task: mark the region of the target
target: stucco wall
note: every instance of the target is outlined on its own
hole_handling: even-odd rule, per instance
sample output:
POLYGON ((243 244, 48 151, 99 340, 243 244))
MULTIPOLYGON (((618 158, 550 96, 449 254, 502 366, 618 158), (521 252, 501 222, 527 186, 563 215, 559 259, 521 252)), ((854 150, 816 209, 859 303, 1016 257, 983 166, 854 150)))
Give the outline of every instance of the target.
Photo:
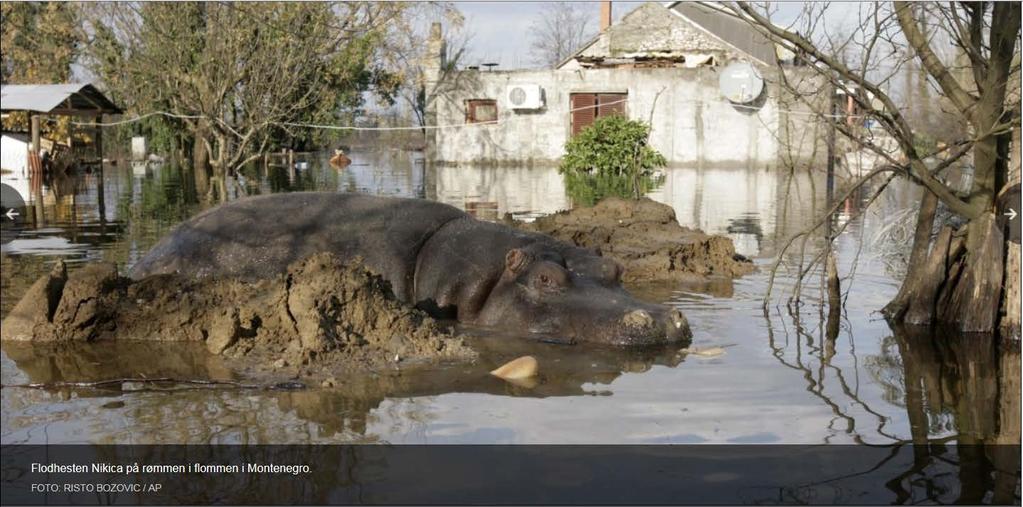
POLYGON ((774 165, 777 155, 778 112, 772 89, 768 87, 756 111, 734 107, 721 96, 718 87, 718 73, 712 68, 651 68, 647 69, 607 68, 584 70, 552 70, 500 72, 462 71, 450 76, 445 91, 434 98, 437 125, 446 126, 433 132, 433 157, 441 163, 489 163, 552 164, 561 158, 571 125, 569 94, 577 92, 629 93, 625 111, 630 118, 650 121, 653 108, 651 142, 673 165, 744 166, 774 165), (517 111, 510 109, 505 92, 513 84, 539 84, 546 92, 546 107, 536 111, 517 111), (497 99, 499 124, 462 126, 465 122, 465 102, 469 99, 497 99))

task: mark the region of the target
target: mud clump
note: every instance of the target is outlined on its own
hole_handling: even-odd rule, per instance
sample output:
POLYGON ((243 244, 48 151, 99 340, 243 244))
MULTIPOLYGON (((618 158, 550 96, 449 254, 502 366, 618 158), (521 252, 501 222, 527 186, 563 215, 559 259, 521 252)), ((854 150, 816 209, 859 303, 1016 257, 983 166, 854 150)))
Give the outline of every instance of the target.
POLYGON ((119 276, 113 264, 97 262, 69 275, 61 262, 34 284, 1 325, 3 339, 42 342, 99 342, 110 340, 188 341, 204 343, 209 353, 240 361, 247 369, 285 371, 312 376, 322 376, 340 369, 371 369, 389 365, 475 358, 475 354, 459 336, 452 335, 426 314, 397 300, 385 279, 367 270, 360 261, 343 262, 331 254, 318 254, 292 264, 284 275, 256 282, 210 279, 192 280, 176 275, 158 275, 135 281, 119 276))
POLYGON ((624 265, 623 281, 628 282, 664 280, 673 281, 703 281, 715 277, 735 277, 750 273, 756 269, 750 260, 736 253, 733 242, 728 237, 709 235, 699 230, 686 228, 678 224, 674 211, 670 206, 647 199, 631 200, 611 197, 603 200, 592 207, 578 208, 539 218, 532 223, 514 224, 521 229, 543 233, 580 247, 595 249, 624 265))

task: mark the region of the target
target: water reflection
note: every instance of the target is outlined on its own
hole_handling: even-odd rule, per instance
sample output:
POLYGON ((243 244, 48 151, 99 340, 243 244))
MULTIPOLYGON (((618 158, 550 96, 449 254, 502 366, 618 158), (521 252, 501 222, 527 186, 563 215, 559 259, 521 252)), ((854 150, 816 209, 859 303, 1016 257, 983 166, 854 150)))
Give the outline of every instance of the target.
POLYGON ((515 219, 526 220, 571 208, 571 203, 567 195, 562 177, 555 167, 517 168, 439 166, 433 168, 435 195, 430 198, 464 209, 477 211, 476 215, 481 218, 498 219, 506 214, 511 214, 515 219))
MULTIPOLYGON (((900 484, 912 483, 942 460, 958 463, 958 478, 963 487, 955 502, 969 504, 1018 502, 1020 425, 1020 355, 1018 345, 1007 345, 1001 350, 989 336, 963 336, 939 330, 899 327, 885 342, 880 356, 870 358, 868 365, 871 375, 885 386, 886 395, 892 403, 906 407, 914 452, 912 468, 898 478, 900 484), (939 444, 954 441, 958 446, 952 448, 939 444)), ((906 501, 910 496, 907 492, 899 498, 906 501)))
MULTIPOLYGON (((541 400, 550 397, 612 399, 615 394, 609 387, 622 375, 648 372, 655 368, 686 368, 689 359, 672 350, 646 351, 584 350, 554 345, 532 346, 523 342, 491 337, 478 345, 485 351, 482 363, 400 374, 386 373, 345 381, 340 388, 277 392, 259 392, 207 388, 170 392, 146 391, 129 393, 118 389, 67 389, 5 393, 3 443, 42 442, 146 443, 205 442, 210 443, 323 442, 459 443, 467 441, 498 443, 515 441, 512 427, 479 425, 467 429, 438 410, 434 396, 457 391, 466 403, 480 394, 541 400), (546 368, 536 387, 517 386, 486 376, 486 371, 505 359, 527 351, 537 355, 546 368)), ((879 356, 868 356, 865 367, 871 376, 885 386, 884 400, 907 411, 910 422, 910 439, 885 433, 881 416, 878 432, 892 439, 869 455, 880 461, 860 464, 855 475, 829 478, 839 496, 859 489, 873 493, 883 485, 897 504, 924 499, 941 503, 1010 503, 1018 501, 1019 454, 1019 350, 1000 351, 979 341, 937 342, 933 333, 901 329, 884 339, 888 342, 879 356)), ((35 382, 126 377, 156 377, 233 379, 235 374, 218 359, 195 347, 172 344, 110 344, 106 347, 50 348, 4 343, 5 361, 14 360, 19 379, 8 378, 9 365, 5 364, 5 385, 20 380, 35 382)), ((827 348, 809 345, 805 357, 797 355, 787 366, 802 369, 808 387, 840 413, 857 403, 870 410, 857 396, 860 386, 852 384, 835 391, 828 384, 843 382, 840 370, 827 375, 827 348)), ((791 485, 770 494, 751 487, 747 494, 762 499, 779 495, 794 500, 827 485, 823 483, 791 485)), ((610 417, 599 424, 615 425, 610 417)))
MULTIPOLYGON (((184 381, 148 387, 135 383, 88 388, 59 387, 41 392, 15 391, 17 401, 48 399, 57 406, 40 414, 39 420, 23 415, 4 425, 4 443, 38 442, 31 433, 40 426, 46 427, 50 442, 70 442, 89 435, 80 429, 52 425, 53 415, 62 411, 60 405, 75 399, 100 398, 105 401, 92 407, 103 420, 107 410, 123 408, 121 426, 156 443, 206 442, 219 443, 248 443, 306 441, 314 428, 317 441, 384 441, 396 434, 413 434, 423 429, 421 423, 433 419, 413 401, 452 392, 535 398, 610 395, 599 387, 609 385, 623 373, 642 373, 656 366, 677 367, 686 357, 676 348, 623 351, 611 348, 538 344, 506 336, 489 335, 473 338, 473 346, 482 354, 479 362, 397 371, 381 371, 342 380, 338 386, 290 391, 256 392, 224 387, 193 386, 186 382, 193 379, 238 380, 238 362, 233 366, 195 344, 131 342, 50 346, 4 341, 3 353, 17 371, 5 371, 4 385, 47 384, 114 379, 168 378, 184 381), (544 366, 542 374, 526 382, 510 383, 487 374, 505 361, 526 354, 533 354, 544 366), (177 421, 173 413, 212 413, 216 424, 188 420, 167 428, 168 420, 177 421), (273 420, 274 424, 230 424, 229 430, 223 426, 231 419, 252 417, 251 410, 273 420), (371 427, 383 420, 398 425, 382 433, 371 427), (280 424, 295 418, 304 422, 296 435, 293 424, 280 424), (258 437, 270 425, 279 432, 268 438, 258 437), (272 416, 267 414, 267 401, 273 399, 272 416), (384 402, 401 399, 396 405, 384 402)), ((111 429, 99 431, 102 441, 114 443, 123 435, 111 429)), ((15 404, 14 409, 25 409, 32 405, 15 404)), ((268 386, 276 381, 262 379, 268 386)))
MULTIPOLYGON (((898 287, 886 257, 889 245, 872 245, 869 240, 888 214, 913 201, 912 187, 893 185, 876 203, 877 211, 860 216, 863 195, 851 199, 841 221, 850 225, 837 240, 839 271, 857 275, 842 282, 849 292, 844 314, 835 319, 821 313, 813 275, 799 314, 773 307, 765 317, 760 301, 768 281, 764 270, 737 280, 694 286, 649 284, 630 288, 648 299, 669 302, 685 312, 694 330, 695 347, 727 346, 725 355, 705 360, 671 351, 623 351, 547 345, 496 337, 479 341, 485 357, 478 363, 413 372, 385 372, 342 379, 340 388, 285 392, 194 390, 177 393, 68 390, 46 391, 4 389, 0 418, 2 442, 215 442, 700 443, 861 443, 913 451, 908 461, 896 456, 874 468, 896 499, 944 501, 1019 497, 1006 483, 1018 484, 1018 468, 985 447, 978 453, 956 444, 1019 444, 1019 351, 995 349, 990 340, 892 330, 874 314, 898 287), (509 384, 485 375, 499 361, 529 353, 540 358, 543 377, 534 387, 509 384), (945 486, 948 480, 961 481, 964 491, 945 486)), ((174 225, 205 208, 208 179, 170 162, 138 166, 122 163, 70 179, 33 182, 5 173, 2 181, 21 185, 42 217, 0 250, 0 314, 6 314, 31 283, 61 257, 74 268, 100 258, 129 267, 174 225)), ((353 191, 434 199, 465 209, 487 220, 509 214, 525 220, 572 206, 556 168, 438 168, 424 161, 420 152, 352 152, 353 165, 340 171, 329 166, 326 154, 301 155, 304 168, 256 164, 223 186, 228 198, 295 190, 353 191)), ((806 225, 822 207, 820 176, 759 170, 667 169, 664 184, 649 195, 674 207, 680 224, 731 236, 741 253, 768 259, 793 232, 806 225)), ((138 353, 118 347, 94 347, 87 353, 35 350, 4 343, 2 358, 3 384, 144 375, 217 378, 239 374, 198 351, 146 343, 138 353)), ((775 287, 780 295, 792 290, 794 279, 783 271, 775 287)))
POLYGON ((674 171, 667 176, 663 187, 651 193, 651 198, 675 207, 677 217, 681 224, 717 234, 727 233, 734 241, 738 252, 745 255, 759 254, 759 239, 744 232, 733 232, 727 231, 733 220, 754 217, 756 221, 766 221, 759 228, 772 233, 775 220, 775 204, 779 202, 777 198, 778 180, 774 173, 761 170, 737 169, 733 171, 717 170, 702 170, 674 171), (740 200, 727 196, 743 196, 740 200))
MULTIPOLYGON (((881 354, 865 356, 864 368, 882 388, 882 401, 904 408, 909 422, 909 436, 886 427, 889 417, 874 410, 858 393, 857 377, 832 363, 835 337, 820 336, 796 326, 792 349, 772 334, 769 343, 772 356, 783 366, 800 372, 806 389, 833 410, 832 428, 854 435, 854 442, 880 434, 889 443, 911 443, 926 451, 928 444, 958 443, 963 445, 1020 444, 1019 398, 1012 389, 1020 383, 1019 350, 999 352, 989 340, 936 340, 932 332, 900 329, 884 339, 881 354), (872 417, 874 426, 868 430, 857 427, 872 417)), ((405 372, 387 371, 345 380, 338 388, 273 393, 278 410, 315 424, 320 437, 353 436, 385 440, 388 433, 373 435, 367 422, 386 399, 420 399, 451 392, 534 398, 613 395, 612 384, 623 375, 645 373, 656 367, 685 368, 685 362, 705 362, 674 349, 627 350, 542 344, 493 335, 474 339, 474 345, 482 354, 479 363, 405 372), (520 386, 491 377, 486 373, 507 360, 525 354, 533 354, 545 368, 536 382, 520 386)), ((4 383, 46 383, 116 378, 236 379, 236 373, 219 358, 192 344, 141 343, 109 343, 102 346, 35 346, 7 341, 3 350, 18 372, 5 371, 4 383)), ((160 441, 217 441, 217 435, 197 426, 177 435, 165 434, 160 441)), ((66 400, 71 397, 122 396, 117 388, 101 390, 64 388, 50 394, 66 400)), ((146 418, 131 424, 140 433, 159 433, 160 418, 146 418)), ((224 401, 255 399, 249 392, 221 391, 224 401)), ((200 390, 197 399, 204 399, 207 391, 200 390)), ((20 432, 4 430, 8 438, 20 432)), ((129 407, 139 401, 130 398, 129 407)), ((415 423, 419 416, 406 420, 415 423)))

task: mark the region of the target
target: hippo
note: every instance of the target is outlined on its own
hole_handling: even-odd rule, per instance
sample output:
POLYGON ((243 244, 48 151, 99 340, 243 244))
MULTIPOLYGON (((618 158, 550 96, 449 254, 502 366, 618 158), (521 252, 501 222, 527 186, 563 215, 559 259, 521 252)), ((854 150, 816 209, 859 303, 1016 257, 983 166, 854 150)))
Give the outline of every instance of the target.
POLYGON ((289 264, 325 250, 343 258, 362 258, 365 265, 388 281, 396 297, 439 319, 453 319, 468 325, 526 332, 541 339, 567 343, 590 342, 618 345, 645 345, 679 343, 692 339, 688 322, 678 309, 637 300, 621 286, 622 265, 601 256, 599 251, 577 247, 546 236, 480 220, 452 206, 430 200, 372 196, 353 193, 297 192, 244 198, 210 209, 177 226, 132 267, 129 276, 134 279, 160 274, 177 274, 195 278, 222 277, 256 280, 283 274, 289 264))

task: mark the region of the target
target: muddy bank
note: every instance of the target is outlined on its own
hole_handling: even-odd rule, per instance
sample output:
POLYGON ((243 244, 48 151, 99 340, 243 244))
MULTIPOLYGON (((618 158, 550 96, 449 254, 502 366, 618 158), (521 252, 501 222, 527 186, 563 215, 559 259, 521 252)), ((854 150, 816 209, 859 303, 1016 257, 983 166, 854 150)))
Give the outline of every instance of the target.
POLYGON ((276 371, 314 377, 345 369, 367 369, 448 360, 470 360, 476 355, 459 336, 452 335, 426 314, 396 300, 388 283, 358 262, 343 262, 329 254, 318 254, 289 266, 287 273, 258 283, 232 280, 190 280, 174 275, 159 275, 135 281, 119 276, 113 263, 96 263, 68 275, 63 263, 58 262, 50 273, 37 281, 2 323, 2 339, 41 342, 97 342, 116 340, 180 341, 201 342, 211 354, 221 355, 245 369, 276 371))
POLYGON ((563 241, 583 247, 599 249, 603 255, 614 259, 624 265, 623 280, 627 282, 665 280, 698 282, 718 277, 735 277, 750 273, 755 269, 751 261, 736 253, 732 241, 726 237, 705 234, 701 231, 680 226, 671 207, 645 198, 639 201, 608 197, 590 208, 578 208, 539 218, 534 223, 514 223, 521 229, 544 233, 563 241))

